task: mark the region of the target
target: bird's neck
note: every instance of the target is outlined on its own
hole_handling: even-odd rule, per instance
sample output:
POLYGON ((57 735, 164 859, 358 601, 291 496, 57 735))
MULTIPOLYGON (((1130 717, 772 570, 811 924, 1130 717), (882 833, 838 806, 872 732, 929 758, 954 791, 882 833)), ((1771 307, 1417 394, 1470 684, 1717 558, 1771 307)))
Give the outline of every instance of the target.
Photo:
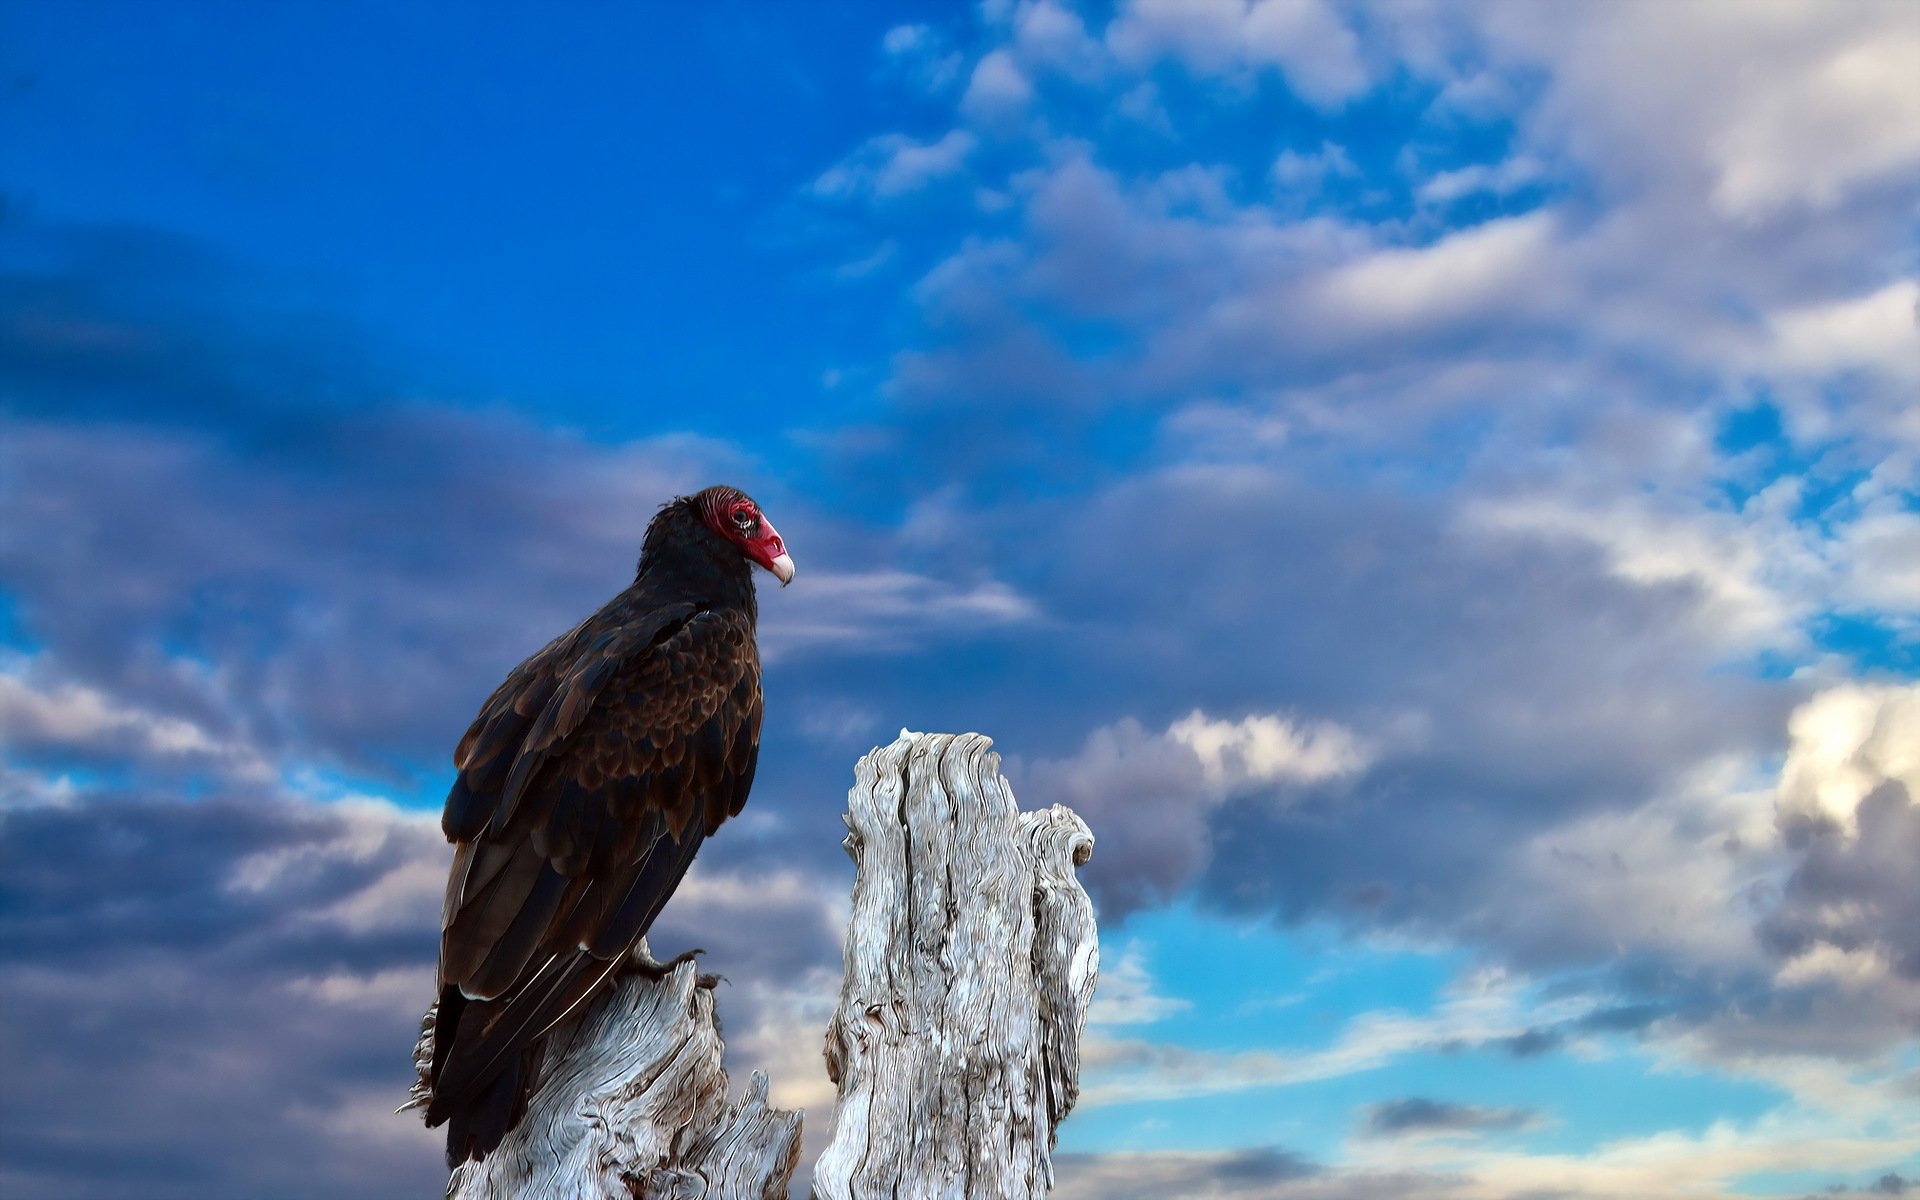
POLYGON ((678 504, 661 512, 647 530, 633 586, 659 595, 711 607, 730 607, 744 610, 750 617, 758 617, 751 562, 741 554, 738 547, 714 534, 696 514, 678 504))

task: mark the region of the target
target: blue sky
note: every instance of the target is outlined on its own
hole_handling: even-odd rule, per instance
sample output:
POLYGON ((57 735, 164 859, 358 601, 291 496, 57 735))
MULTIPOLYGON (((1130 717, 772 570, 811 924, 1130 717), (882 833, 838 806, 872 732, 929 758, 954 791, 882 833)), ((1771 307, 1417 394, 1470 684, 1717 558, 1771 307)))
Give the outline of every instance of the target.
POLYGON ((1455 1199, 1779 1197, 1920 1190, 1920 343, 1920 10, 1906 4, 1365 4, 1323 0, 991 0, 981 5, 14 5, 0 11, 0 865, 0 1190, 17 1197, 400 1195, 439 1186, 432 1136, 394 1116, 429 979, 446 850, 434 822, 453 740, 501 673, 625 583, 646 518, 665 497, 723 479, 749 489, 781 524, 801 576, 763 606, 769 717, 753 804, 706 852, 655 937, 713 951, 736 1072, 763 1066, 821 1146, 832 1096, 819 1059, 850 880, 837 820, 854 758, 901 727, 989 733, 1024 804, 1071 803, 1100 839, 1084 876, 1102 911, 1104 971, 1079 1108, 1061 1134, 1061 1195, 1455 1199))

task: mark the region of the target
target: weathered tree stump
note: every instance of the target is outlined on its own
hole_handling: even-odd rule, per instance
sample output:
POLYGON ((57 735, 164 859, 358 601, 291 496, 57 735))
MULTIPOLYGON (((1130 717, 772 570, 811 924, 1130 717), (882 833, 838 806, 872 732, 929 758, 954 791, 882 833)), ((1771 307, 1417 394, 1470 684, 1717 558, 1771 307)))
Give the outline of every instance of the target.
POLYGON ((861 758, 849 800, 847 848, 858 864, 841 999, 826 1038, 827 1069, 839 1088, 833 1135, 813 1174, 816 1200, 1037 1200, 1051 1188, 1054 1131, 1077 1099, 1078 1040, 1097 977, 1098 949, 1091 903, 1074 875, 1094 844, 1085 823, 1063 806, 1021 814, 985 736, 902 733, 898 740, 861 758))
MULTIPOLYGON (((801 1114, 768 1107, 766 1077, 757 1071, 739 1103, 729 1104, 710 978, 703 981, 690 961, 657 981, 642 975, 625 976, 579 1020, 548 1039, 526 1117, 486 1159, 454 1170, 446 1192, 449 1200, 693 1200, 785 1200, 800 1150, 801 1114)), ((431 1010, 415 1053, 421 1068, 431 1053, 431 1010)))

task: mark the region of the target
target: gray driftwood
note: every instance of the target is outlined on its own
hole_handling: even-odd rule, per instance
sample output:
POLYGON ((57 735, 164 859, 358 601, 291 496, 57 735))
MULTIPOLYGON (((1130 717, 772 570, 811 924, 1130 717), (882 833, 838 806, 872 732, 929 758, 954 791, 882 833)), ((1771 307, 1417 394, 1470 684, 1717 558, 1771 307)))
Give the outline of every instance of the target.
POLYGON ((1052 1183, 1051 1153, 1056 1127, 1077 1099, 1078 1041, 1097 975, 1098 951, 1092 907, 1074 872, 1090 853, 1094 839, 1082 820, 1062 806, 1021 814, 986 736, 903 733, 897 741, 860 759, 849 801, 847 847, 858 866, 840 1002, 826 1036, 827 1070, 840 1089, 831 1142, 816 1165, 812 1187, 817 1200, 1026 1200, 1045 1196, 1052 1183))
MULTIPOLYGON (((626 976, 580 1020, 548 1040, 527 1115, 493 1154, 455 1170, 446 1191, 450 1200, 693 1200, 785 1200, 800 1150, 801 1114, 768 1107, 766 1077, 757 1071, 739 1102, 729 1104, 710 978, 703 980, 689 961, 657 981, 641 975, 626 976)), ((415 1054, 417 1066, 431 1053, 431 1011, 415 1054)))

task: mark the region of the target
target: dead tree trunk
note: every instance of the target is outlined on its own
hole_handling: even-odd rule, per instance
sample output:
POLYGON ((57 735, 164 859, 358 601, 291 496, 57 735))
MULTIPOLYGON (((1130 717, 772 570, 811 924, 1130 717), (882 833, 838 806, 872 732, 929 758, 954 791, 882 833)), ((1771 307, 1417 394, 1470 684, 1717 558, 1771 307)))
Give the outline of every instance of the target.
MULTIPOLYGON (((985 736, 906 734, 860 759, 849 801, 847 848, 858 865, 841 1000, 827 1035, 827 1069, 840 1089, 833 1136, 814 1173, 817 1200, 1040 1200, 1050 1187, 1053 1132, 1077 1099, 1079 1036, 1098 972, 1098 951, 1091 905, 1074 874, 1094 844, 1086 825, 1064 806, 1020 814, 985 736)), ((729 1105, 712 989, 688 962, 659 980, 632 974, 546 1043, 527 1114, 495 1152, 452 1173, 447 1200, 784 1200, 800 1151, 801 1114, 768 1107, 766 1078, 757 1071, 740 1102, 729 1105)), ((423 1104, 434 1013, 429 1011, 414 1055, 422 1076, 414 1100, 423 1104)))
POLYGON ((1038 1200, 1051 1188, 1053 1132, 1077 1099, 1078 1041, 1097 975, 1098 951, 1092 907, 1073 870, 1089 856, 1094 839, 1082 820, 1062 806, 1021 814, 984 735, 903 734, 860 760, 849 802, 847 846, 858 866, 841 999, 827 1035, 827 1070, 840 1088, 832 1140, 814 1169, 815 1200, 1038 1200))
MULTIPOLYGON (((457 1168, 448 1183, 447 1200, 696 1200, 785 1200, 800 1150, 801 1114, 768 1107, 766 1077, 757 1071, 738 1104, 729 1104, 710 978, 702 979, 689 961, 658 981, 639 974, 624 977, 569 1030, 558 1031, 546 1044, 527 1115, 486 1159, 457 1168)), ((431 1052, 431 1011, 415 1056, 422 1069, 431 1052)))

